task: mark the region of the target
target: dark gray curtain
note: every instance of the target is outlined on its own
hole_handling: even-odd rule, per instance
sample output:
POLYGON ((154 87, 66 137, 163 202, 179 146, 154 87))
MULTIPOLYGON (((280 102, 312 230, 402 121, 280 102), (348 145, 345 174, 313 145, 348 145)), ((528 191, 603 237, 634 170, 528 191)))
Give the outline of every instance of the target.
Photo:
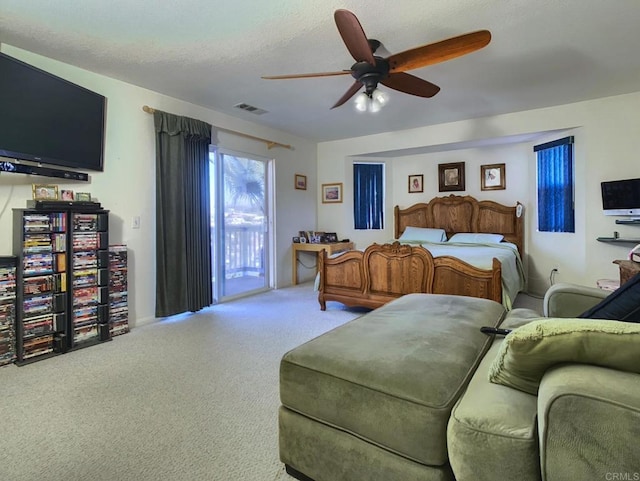
POLYGON ((211 135, 211 125, 197 120, 156 111, 154 115, 156 135, 156 245, 157 252, 156 273, 156 317, 164 317, 188 311, 196 311, 212 304, 212 284, 209 175, 209 147, 211 135))

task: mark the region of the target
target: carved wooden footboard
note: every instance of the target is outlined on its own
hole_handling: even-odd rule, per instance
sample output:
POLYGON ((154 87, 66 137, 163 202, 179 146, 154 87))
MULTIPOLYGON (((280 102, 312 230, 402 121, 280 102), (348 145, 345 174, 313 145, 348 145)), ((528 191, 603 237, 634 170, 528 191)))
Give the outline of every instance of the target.
POLYGON ((349 306, 377 308, 394 299, 410 293, 429 293, 463 295, 490 299, 502 302, 501 269, 500 262, 494 258, 492 270, 482 270, 456 258, 447 256, 433 258, 429 251, 421 247, 413 247, 395 242, 391 244, 373 244, 364 251, 350 251, 330 258, 324 250, 319 259, 320 286, 318 299, 322 310, 326 310, 326 301, 337 301, 349 306))

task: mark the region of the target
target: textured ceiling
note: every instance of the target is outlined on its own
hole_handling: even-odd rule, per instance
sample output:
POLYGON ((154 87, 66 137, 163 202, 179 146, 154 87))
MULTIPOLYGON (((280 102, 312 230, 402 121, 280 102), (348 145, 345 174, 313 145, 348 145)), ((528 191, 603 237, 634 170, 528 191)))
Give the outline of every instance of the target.
POLYGON ((640 0, 359 0, 165 0, 161 2, 149 0, 0 0, 0 43, 4 43, 212 109, 319 141, 338 139, 561 104, 640 90, 640 0), (380 40, 384 46, 376 53, 383 56, 479 29, 490 29, 493 41, 484 49, 456 59, 409 72, 442 87, 440 93, 429 100, 389 90, 390 102, 379 114, 358 114, 350 102, 336 109, 329 110, 354 81, 348 76, 287 80, 262 80, 260 76, 348 69, 353 62, 336 29, 332 13, 340 7, 356 13, 368 37, 380 40), (269 111, 259 116, 232 107, 243 102, 269 111))

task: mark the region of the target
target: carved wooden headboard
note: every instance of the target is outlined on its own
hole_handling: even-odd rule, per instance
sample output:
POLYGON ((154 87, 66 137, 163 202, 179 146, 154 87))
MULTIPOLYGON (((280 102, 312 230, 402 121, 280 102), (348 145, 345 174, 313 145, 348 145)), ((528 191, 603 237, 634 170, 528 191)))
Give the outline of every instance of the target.
POLYGON ((524 212, 522 204, 518 203, 514 206, 508 206, 491 201, 480 201, 470 196, 462 196, 451 195, 443 197, 435 197, 428 203, 419 203, 402 210, 397 205, 394 209, 395 225, 394 235, 397 240, 407 226, 438 228, 444 229, 449 237, 455 233, 490 233, 503 234, 505 241, 513 243, 517 246, 521 256, 524 256, 524 212))

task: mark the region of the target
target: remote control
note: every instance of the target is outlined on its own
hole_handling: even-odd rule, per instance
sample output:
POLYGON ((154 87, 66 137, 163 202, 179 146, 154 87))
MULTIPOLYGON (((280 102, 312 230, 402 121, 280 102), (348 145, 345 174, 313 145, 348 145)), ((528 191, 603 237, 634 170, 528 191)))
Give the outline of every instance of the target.
POLYGON ((480 328, 481 332, 489 335, 494 334, 501 335, 505 335, 509 334, 513 330, 509 329, 504 329, 491 327, 487 326, 484 326, 480 328))

